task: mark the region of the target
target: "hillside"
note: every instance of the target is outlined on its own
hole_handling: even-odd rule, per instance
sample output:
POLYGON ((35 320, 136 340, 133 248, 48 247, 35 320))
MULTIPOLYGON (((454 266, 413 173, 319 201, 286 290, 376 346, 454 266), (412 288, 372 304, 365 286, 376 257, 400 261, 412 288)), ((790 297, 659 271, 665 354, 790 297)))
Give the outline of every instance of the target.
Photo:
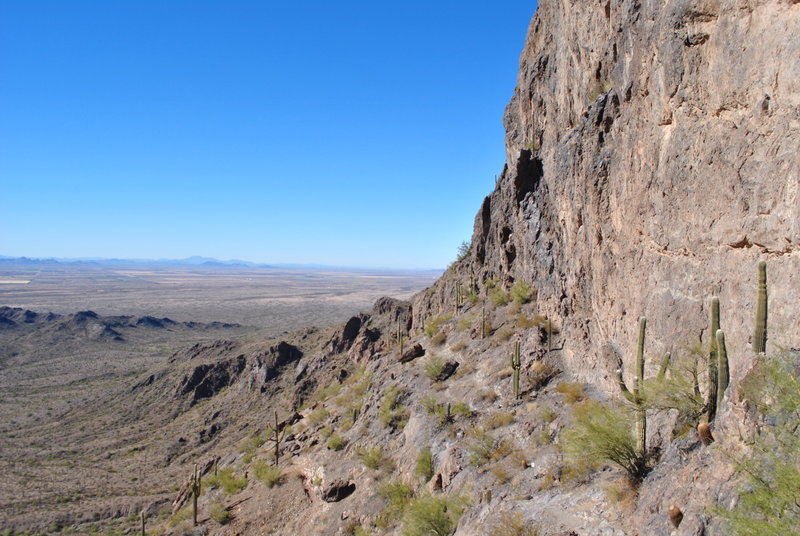
MULTIPOLYGON (((269 340, 222 339, 189 345, 132 379, 116 403, 149 415, 150 433, 114 446, 123 466, 146 482, 120 510, 81 518, 65 514, 55 522, 76 532, 138 530, 138 512, 144 510, 149 534, 234 534, 530 536, 539 535, 698 535, 730 533, 722 511, 737 506, 745 475, 737 461, 754 459, 758 442, 776 423, 763 415, 751 384, 768 376, 770 358, 787 357, 787 376, 796 375, 800 352, 800 153, 800 3, 794 0, 541 1, 532 21, 521 57, 517 86, 505 114, 507 164, 479 209, 470 246, 434 285, 407 301, 382 298, 368 311, 334 328, 300 330, 269 340), (600 456, 580 436, 582 414, 598 427, 593 436, 614 436, 628 466, 600 456), (190 475, 199 464, 198 527, 192 523, 190 475), (766 333, 766 352, 754 349, 761 325, 766 333), (724 376, 731 386, 713 394, 724 376)), ((45 518, 29 523, 19 515, 8 526, 41 531, 45 518)))

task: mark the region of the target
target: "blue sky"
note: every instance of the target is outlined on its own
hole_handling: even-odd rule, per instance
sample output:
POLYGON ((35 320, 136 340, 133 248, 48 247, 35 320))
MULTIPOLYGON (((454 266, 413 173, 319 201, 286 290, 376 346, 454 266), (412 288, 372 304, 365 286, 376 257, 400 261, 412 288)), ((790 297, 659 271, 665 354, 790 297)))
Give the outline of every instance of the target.
POLYGON ((408 1, 399 3, 342 1, 206 1, 0 0, 0 255, 46 257, 180 258, 196 255, 263 262, 418 268, 444 267, 455 257, 458 244, 471 236, 473 218, 504 162, 502 112, 514 89, 519 58, 535 1, 408 1))

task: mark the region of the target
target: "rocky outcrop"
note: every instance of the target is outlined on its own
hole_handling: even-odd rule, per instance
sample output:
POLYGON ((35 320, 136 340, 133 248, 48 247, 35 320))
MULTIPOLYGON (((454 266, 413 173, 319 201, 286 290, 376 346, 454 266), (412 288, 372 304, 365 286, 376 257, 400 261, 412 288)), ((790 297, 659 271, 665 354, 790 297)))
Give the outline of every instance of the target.
MULTIPOLYGON (((496 279, 508 289, 519 278, 537 289, 539 310, 563 324, 563 358, 571 372, 610 388, 617 363, 632 353, 638 316, 649 318, 648 339, 652 353, 675 352, 708 338, 709 298, 719 295, 726 335, 739 360, 746 359, 755 308, 757 259, 768 261, 771 293, 788 298, 769 303, 775 326, 791 326, 800 311, 795 295, 800 282, 800 152, 800 25, 800 4, 784 1, 673 0, 659 3, 619 0, 606 2, 541 2, 532 23, 520 61, 518 84, 504 117, 506 129, 506 164, 495 190, 484 201, 476 217, 470 253, 449 275, 414 300, 415 326, 454 302, 453 276, 465 281, 474 273, 482 289, 487 280, 496 279)), ((796 332, 773 338, 774 347, 798 345, 796 332)))
POLYGON ((185 395, 191 393, 191 405, 205 398, 210 398, 234 382, 245 368, 246 360, 243 354, 236 357, 212 363, 202 364, 195 367, 183 378, 178 387, 178 395, 185 395))

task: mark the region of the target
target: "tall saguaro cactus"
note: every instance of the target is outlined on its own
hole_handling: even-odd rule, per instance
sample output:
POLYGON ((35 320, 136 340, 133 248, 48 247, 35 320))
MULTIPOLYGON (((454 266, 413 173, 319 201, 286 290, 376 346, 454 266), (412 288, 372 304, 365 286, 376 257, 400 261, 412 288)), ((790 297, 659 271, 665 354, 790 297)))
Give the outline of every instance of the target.
POLYGON ((636 446, 637 456, 643 461, 646 454, 646 413, 645 402, 642 390, 644 378, 644 349, 646 325, 646 317, 641 317, 639 323, 639 332, 637 348, 636 369, 636 375, 633 390, 629 390, 624 380, 622 368, 618 369, 617 374, 619 387, 623 395, 635 406, 636 418, 636 446))
POLYGON ((514 350, 510 357, 513 373, 512 382, 513 394, 516 399, 520 398, 520 373, 521 365, 520 350, 521 342, 516 340, 514 350))
POLYGON ((708 388, 707 411, 707 418, 709 422, 713 421, 716 415, 718 394, 718 344, 716 336, 717 331, 720 330, 720 310, 719 299, 715 296, 711 300, 710 339, 708 363, 708 388))
POLYGON ((201 476, 198 470, 196 462, 194 465, 193 474, 191 482, 192 498, 192 502, 193 508, 192 510, 193 526, 197 526, 198 499, 200 495, 201 491, 201 476))
POLYGON ((275 422, 274 427, 271 433, 271 437, 267 437, 267 441, 272 441, 274 444, 274 450, 275 466, 278 466, 281 452, 280 446, 286 434, 286 428, 281 429, 279 426, 277 410, 274 413, 274 420, 275 422))
POLYGON ((766 352, 767 334, 768 299, 767 294, 767 283, 766 262, 762 260, 758 262, 758 291, 755 324, 755 329, 753 341, 753 352, 762 354, 766 352))
POLYGON ((717 372, 718 376, 717 383, 716 403, 717 409, 721 408, 724 397, 729 381, 729 367, 724 332, 721 330, 717 330, 715 337, 717 341, 718 351, 718 363, 717 372))
POLYGON ((481 325, 481 339, 484 339, 486 336, 486 302, 485 297, 482 304, 481 325))
POLYGON ((399 346, 399 352, 401 356, 402 356, 404 348, 404 339, 403 332, 401 328, 401 323, 399 319, 398 318, 397 325, 396 335, 399 346))

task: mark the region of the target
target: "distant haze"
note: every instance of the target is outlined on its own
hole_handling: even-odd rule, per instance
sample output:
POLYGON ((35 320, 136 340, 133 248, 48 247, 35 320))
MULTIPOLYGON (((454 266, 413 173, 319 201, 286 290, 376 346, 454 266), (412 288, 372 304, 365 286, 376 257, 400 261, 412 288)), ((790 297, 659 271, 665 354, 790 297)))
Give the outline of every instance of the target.
POLYGON ((0 253, 16 257, 183 259, 195 255, 272 264, 286 263, 399 268, 444 267, 455 258, 459 243, 469 238, 475 213, 504 164, 502 112, 514 89, 519 56, 536 2, 516 0, 493 4, 486 2, 234 2, 48 1, 4 2, 0 30, 0 152, 0 253))

